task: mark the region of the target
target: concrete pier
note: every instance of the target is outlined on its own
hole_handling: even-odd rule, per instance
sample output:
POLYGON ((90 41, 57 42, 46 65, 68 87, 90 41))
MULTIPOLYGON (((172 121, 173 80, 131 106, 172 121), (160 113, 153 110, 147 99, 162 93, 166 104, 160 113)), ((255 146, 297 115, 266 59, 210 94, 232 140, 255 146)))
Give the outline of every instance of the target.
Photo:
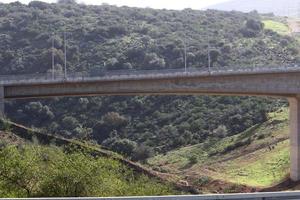
POLYGON ((289 98, 290 110, 290 125, 289 123, 290 129, 290 153, 291 161, 290 178, 294 181, 299 181, 300 179, 300 98, 298 95, 297 97, 289 98))
POLYGON ((4 108, 5 110, 4 105, 4 87, 2 86, 0 86, 0 118, 3 118, 5 115, 5 111, 4 108))

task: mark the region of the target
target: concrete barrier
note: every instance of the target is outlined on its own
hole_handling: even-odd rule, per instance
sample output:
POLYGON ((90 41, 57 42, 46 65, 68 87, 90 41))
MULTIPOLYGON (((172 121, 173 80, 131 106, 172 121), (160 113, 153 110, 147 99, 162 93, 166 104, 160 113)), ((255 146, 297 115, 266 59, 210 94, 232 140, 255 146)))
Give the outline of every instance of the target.
MULTIPOLYGON (((270 193, 262 193, 240 194, 226 194, 206 195, 202 195, 180 196, 172 196, 140 197, 111 197, 99 198, 95 197, 85 198, 74 198, 76 197, 70 198, 26 198, 29 200, 300 200, 300 192, 274 192, 270 193)), ((14 200, 15 199, 10 199, 10 200, 14 200)))

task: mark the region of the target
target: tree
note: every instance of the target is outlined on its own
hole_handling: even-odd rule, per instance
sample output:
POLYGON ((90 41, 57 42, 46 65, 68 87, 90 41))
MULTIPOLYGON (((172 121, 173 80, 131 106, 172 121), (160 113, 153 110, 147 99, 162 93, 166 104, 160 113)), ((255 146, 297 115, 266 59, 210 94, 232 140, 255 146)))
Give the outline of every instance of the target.
POLYGON ((65 129, 71 131, 75 129, 80 125, 77 119, 71 116, 65 116, 62 120, 62 124, 65 129))
POLYGON ((220 55, 221 54, 219 50, 215 49, 213 49, 209 51, 211 63, 211 66, 213 66, 216 61, 217 63, 218 59, 218 58, 220 55))
POLYGON ((89 140, 91 137, 91 133, 94 131, 90 128, 84 127, 82 126, 78 126, 80 127, 76 127, 75 130, 74 130, 77 135, 78 138, 85 141, 89 140))
POLYGON ((120 115, 119 113, 115 112, 110 112, 106 113, 103 117, 103 123, 106 125, 117 129, 121 127, 121 126, 125 126, 127 123, 127 119, 125 117, 120 115))
POLYGON ((152 156, 153 156, 154 152, 153 154, 153 149, 145 145, 140 145, 135 148, 132 156, 132 160, 137 161, 145 162, 146 160, 152 156))
POLYGON ((220 138, 223 138, 227 136, 228 132, 226 126, 222 125, 219 125, 218 128, 214 129, 213 132, 214 135, 220 138))
POLYGON ((252 19, 250 19, 246 21, 246 27, 249 29, 251 29, 255 31, 261 31, 263 29, 264 25, 261 21, 256 20, 252 19))
POLYGON ((113 138, 109 138, 103 142, 102 145, 109 148, 114 151, 122 154, 129 157, 133 155, 134 151, 137 147, 137 143, 128 139, 113 138))

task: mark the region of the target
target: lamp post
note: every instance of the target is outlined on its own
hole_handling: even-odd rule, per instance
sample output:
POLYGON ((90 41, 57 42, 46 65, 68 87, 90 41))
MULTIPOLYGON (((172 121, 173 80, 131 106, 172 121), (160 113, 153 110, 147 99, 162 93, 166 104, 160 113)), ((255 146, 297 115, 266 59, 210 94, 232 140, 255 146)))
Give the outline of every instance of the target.
POLYGON ((184 47, 184 70, 186 74, 187 71, 187 48, 186 41, 186 37, 184 37, 184 40, 180 38, 178 39, 183 43, 184 47))
POLYGON ((54 79, 54 69, 55 71, 54 66, 55 59, 54 56, 54 33, 52 33, 52 79, 54 79))
POLYGON ((187 50, 186 41, 186 37, 185 37, 183 42, 184 44, 184 51, 185 57, 184 55, 185 59, 184 57, 185 67, 185 73, 187 73, 187 50))
POLYGON ((210 44, 208 40, 208 53, 207 51, 208 55, 208 70, 210 74, 211 71, 211 62, 210 49, 210 44))
POLYGON ((66 36, 66 32, 64 32, 64 78, 67 79, 67 51, 66 53, 67 49, 66 47, 67 45, 66 36))
MULTIPOLYGON (((187 51, 186 38, 186 34, 184 34, 184 38, 183 40, 180 36, 179 39, 182 43, 184 47, 184 70, 186 74, 187 72, 187 51)), ((173 33, 174 35, 176 34, 174 33, 173 33)))

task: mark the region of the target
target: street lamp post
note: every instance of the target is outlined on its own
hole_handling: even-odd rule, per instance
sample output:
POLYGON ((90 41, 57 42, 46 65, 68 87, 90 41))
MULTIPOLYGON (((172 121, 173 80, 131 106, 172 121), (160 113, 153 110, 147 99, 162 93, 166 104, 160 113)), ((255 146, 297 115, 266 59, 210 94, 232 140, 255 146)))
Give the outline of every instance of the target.
POLYGON ((185 59, 184 57, 185 67, 185 73, 187 73, 187 48, 186 41, 186 37, 185 37, 183 42, 184 44, 184 51, 185 57, 184 55, 185 59))
MULTIPOLYGON (((179 39, 183 44, 184 48, 184 72, 187 73, 187 66, 188 68, 187 63, 187 49, 186 38, 186 34, 184 34, 184 38, 183 40, 180 36, 179 39)), ((176 35, 174 32, 172 35, 176 35)))
POLYGON ((186 41, 186 37, 185 35, 184 40, 180 38, 178 39, 183 43, 184 47, 184 70, 186 74, 187 70, 187 48, 186 41))
POLYGON ((54 33, 52 33, 52 79, 54 79, 54 69, 55 71, 54 66, 55 59, 54 56, 54 33))
POLYGON ((67 76, 67 53, 66 50, 67 52, 66 44, 67 46, 66 36, 66 32, 64 32, 64 77, 66 80, 67 76))
POLYGON ((210 74, 211 71, 211 62, 210 49, 210 44, 208 40, 208 53, 207 51, 208 55, 208 70, 210 74))

